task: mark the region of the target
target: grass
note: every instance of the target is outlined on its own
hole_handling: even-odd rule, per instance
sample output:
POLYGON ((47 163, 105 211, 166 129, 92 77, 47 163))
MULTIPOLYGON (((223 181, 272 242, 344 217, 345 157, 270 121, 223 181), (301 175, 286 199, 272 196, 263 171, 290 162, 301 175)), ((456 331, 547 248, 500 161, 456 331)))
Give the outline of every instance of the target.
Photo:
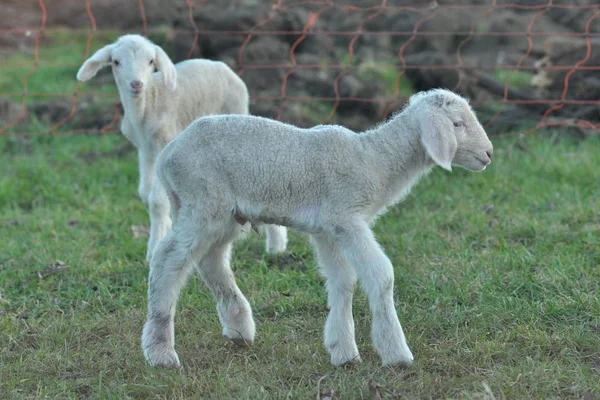
POLYGON ((333 368, 322 344, 322 331, 326 315, 326 294, 305 237, 292 233, 289 253, 278 257, 265 256, 263 238, 253 237, 237 244, 233 263, 238 283, 254 308, 258 331, 257 341, 249 349, 238 349, 221 338, 214 302, 197 278, 193 278, 182 294, 176 319, 176 347, 185 368, 179 371, 155 369, 146 366, 138 343, 144 319, 147 269, 144 263, 145 238, 133 238, 131 226, 147 224, 148 217, 136 193, 137 171, 136 155, 120 135, 47 137, 17 140, 4 138, 0 143, 0 274, 0 392, 3 398, 325 398, 440 398, 591 398, 600 394, 600 302, 597 294, 600 279, 599 140, 580 141, 538 138, 496 140, 494 162, 484 174, 456 170, 451 174, 438 169, 418 185, 406 201, 390 210, 376 225, 375 231, 396 269, 395 298, 398 312, 416 359, 411 368, 382 368, 369 342, 370 317, 365 296, 358 292, 354 302, 358 344, 364 363, 353 367, 333 368))
MULTIPOLYGON (((27 93, 45 94, 54 93, 68 93, 73 91, 78 83, 75 77, 80 65, 85 61, 87 38, 87 34, 61 33, 53 33, 45 36, 40 40, 39 55, 40 64, 35 68, 35 55, 33 51, 17 52, 5 60, 5 64, 0 75, 0 93, 14 93, 13 100, 20 100, 25 89, 25 78, 27 83, 27 93)), ((89 55, 104 45, 110 43, 119 36, 115 34, 98 33, 93 36, 89 55)), ((92 90, 97 93, 116 94, 117 90, 115 85, 97 85, 93 80, 88 83, 81 83, 80 91, 88 91, 92 90)), ((35 101, 37 97, 27 96, 26 101, 30 102, 35 101)))
POLYGON ((494 71, 494 77, 501 83, 506 85, 510 88, 518 89, 531 86, 531 80, 534 75, 533 73, 525 71, 512 70, 502 69, 498 69, 494 71))
MULTIPOLYGON (((85 82, 78 82, 75 75, 86 57, 87 34, 67 33, 52 33, 41 37, 38 54, 39 66, 35 62, 35 52, 31 49, 15 53, 6 59, 0 75, 0 100, 4 99, 17 103, 24 102, 28 110, 28 116, 7 129, 7 133, 25 132, 34 133, 46 133, 52 124, 32 111, 35 105, 42 105, 56 109, 58 103, 66 102, 70 111, 71 93, 79 92, 78 107, 86 103, 86 112, 91 115, 93 113, 106 113, 110 115, 117 96, 117 89, 115 83, 105 84, 96 79, 85 82), (80 93, 94 93, 85 97, 80 93), (56 94, 63 94, 60 98, 56 94)), ((115 34, 99 33, 94 35, 90 43, 90 55, 104 45, 112 42, 119 36, 115 34)), ((13 123, 14 116, 0 124, 0 130, 13 123)), ((72 121, 68 121, 60 128, 67 131, 72 129, 72 121)), ((110 69, 104 69, 99 75, 110 74, 110 69)))
MULTIPOLYGON (((312 125, 317 125, 322 124, 324 119, 331 113, 332 105, 333 104, 318 100, 315 100, 309 103, 302 103, 299 105, 299 109, 306 118, 310 121, 312 125)), ((335 112, 334 117, 335 119, 335 112)))
POLYGON ((398 97, 408 97, 415 92, 410 81, 408 79, 405 74, 399 75, 399 70, 397 66, 393 64, 387 64, 369 62, 365 62, 358 67, 358 76, 364 81, 380 81, 386 83, 384 94, 388 96, 396 96, 396 88, 398 88, 398 97))
MULTIPOLYGON (((341 65, 355 68, 357 77, 364 82, 381 82, 385 83, 382 94, 386 96, 391 96, 408 97, 416 92, 415 91, 409 79, 401 71, 395 63, 376 61, 370 59, 362 61, 356 56, 352 57, 346 52, 341 58, 341 65), (395 92, 398 88, 398 93, 395 92)), ((327 63, 322 61, 322 66, 326 69, 327 63)))
POLYGON ((393 96, 397 95, 403 97, 407 97, 415 93, 411 83, 404 74, 400 74, 400 70, 396 64, 389 62, 376 62, 373 60, 360 61, 357 57, 352 57, 348 54, 344 54, 341 64, 350 67, 355 67, 357 75, 362 81, 369 82, 381 82, 385 83, 383 94, 387 96, 393 96), (398 89, 398 93, 396 95, 396 89, 398 89))

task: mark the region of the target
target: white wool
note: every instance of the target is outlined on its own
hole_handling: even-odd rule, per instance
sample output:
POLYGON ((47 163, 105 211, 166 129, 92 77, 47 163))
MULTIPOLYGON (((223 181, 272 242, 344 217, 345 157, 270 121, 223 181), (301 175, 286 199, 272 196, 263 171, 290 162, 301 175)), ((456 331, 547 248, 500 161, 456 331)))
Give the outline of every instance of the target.
POLYGON ((483 171, 491 161, 493 146, 466 100, 450 91, 438 89, 414 95, 402 112, 371 130, 358 134, 340 126, 322 126, 304 129, 261 117, 236 115, 209 116, 198 119, 166 147, 158 161, 158 176, 165 187, 174 210, 174 224, 172 232, 158 244, 151 262, 148 297, 148 316, 141 343, 151 365, 178 366, 179 361, 174 349, 174 332, 173 321, 177 299, 191 268, 196 265, 204 281, 214 294, 224 336, 238 342, 253 342, 255 327, 250 306, 236 284, 229 263, 231 244, 241 230, 241 223, 282 225, 310 234, 319 263, 327 279, 330 312, 325 327, 325 345, 335 366, 361 360, 355 341, 352 311, 352 294, 357 280, 368 296, 372 313, 372 342, 384 365, 410 364, 413 359, 395 310, 393 298, 394 277, 392 264, 376 240, 370 227, 378 216, 408 193, 413 185, 436 165, 451 171, 452 164, 473 171, 483 171))
MULTIPOLYGON (((78 79, 84 81, 91 79, 102 67, 110 65, 117 85, 124 112, 121 128, 122 133, 136 146, 138 153, 140 180, 138 192, 150 215, 151 225, 147 256, 148 261, 156 242, 166 235, 171 226, 169 203, 162 186, 155 176, 155 166, 157 157, 167 144, 184 130, 192 121, 201 116, 223 114, 248 114, 248 91, 243 81, 224 63, 202 59, 187 60, 174 65, 164 50, 140 35, 123 35, 115 42, 100 49, 83 64, 77 74, 78 79)), ((287 242, 286 228, 270 225, 267 230, 267 251, 274 253, 285 250, 287 242)))

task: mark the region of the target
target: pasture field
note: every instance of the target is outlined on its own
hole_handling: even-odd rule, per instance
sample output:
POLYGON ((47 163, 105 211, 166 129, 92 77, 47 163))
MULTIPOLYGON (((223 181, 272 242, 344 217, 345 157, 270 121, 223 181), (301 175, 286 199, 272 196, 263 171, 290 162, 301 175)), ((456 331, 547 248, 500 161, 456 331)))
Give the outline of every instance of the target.
POLYGON ((353 305, 362 364, 341 368, 332 367, 321 340, 326 314, 326 293, 305 236, 291 232, 289 252, 277 257, 264 254, 264 239, 253 235, 237 244, 232 264, 240 287, 254 308, 258 340, 246 350, 222 340, 214 302, 197 277, 192 278, 182 294, 176 318, 176 347, 183 364, 183 370, 154 369, 146 365, 139 345, 146 310, 147 268, 144 261, 146 238, 137 236, 149 219, 136 191, 138 178, 136 153, 121 135, 38 136, 0 139, 0 392, 5 399, 70 398, 208 398, 223 399, 392 398, 529 399, 599 398, 600 390, 600 139, 576 141, 557 131, 495 140, 494 163, 482 174, 456 169, 451 174, 438 168, 415 188, 408 198, 379 219, 374 231, 395 266, 395 302, 416 362, 409 368, 383 368, 369 341, 370 318, 366 297, 358 291, 353 305))

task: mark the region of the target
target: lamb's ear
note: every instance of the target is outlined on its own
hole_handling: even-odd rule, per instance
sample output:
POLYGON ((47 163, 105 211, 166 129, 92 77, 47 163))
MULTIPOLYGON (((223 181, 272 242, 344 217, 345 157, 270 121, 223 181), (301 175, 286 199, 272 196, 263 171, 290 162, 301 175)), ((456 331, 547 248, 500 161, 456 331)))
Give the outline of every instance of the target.
POLYGON ((80 68, 77 74, 77 79, 81 81, 86 81, 94 77, 99 70, 110 63, 111 53, 114 46, 113 44, 109 44, 100 49, 93 54, 90 58, 86 60, 80 68))
POLYGON ((168 90, 172 92, 176 89, 177 81, 177 73, 176 69, 174 65, 168 56, 160 46, 155 46, 156 52, 156 64, 157 70, 163 74, 163 79, 164 83, 168 90))
POLYGON ((449 171, 452 170, 451 164, 457 150, 457 140, 455 135, 452 121, 445 115, 444 111, 435 107, 428 107, 428 109, 424 110, 420 116, 421 141, 427 153, 436 164, 449 171))

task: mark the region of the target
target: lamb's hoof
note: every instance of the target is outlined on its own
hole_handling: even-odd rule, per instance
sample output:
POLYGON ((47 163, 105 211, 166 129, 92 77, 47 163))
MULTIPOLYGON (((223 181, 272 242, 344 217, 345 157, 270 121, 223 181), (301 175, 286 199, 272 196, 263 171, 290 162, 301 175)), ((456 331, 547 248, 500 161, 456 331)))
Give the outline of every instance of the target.
POLYGON ((236 345, 236 346, 244 348, 249 347, 249 345, 252 343, 242 338, 232 338, 226 337, 226 339, 230 341, 236 345))
POLYGON ((180 368, 181 366, 177 353, 172 349, 162 349, 155 347, 153 349, 144 351, 146 359, 152 367, 173 368, 180 368))
POLYGON ((330 360, 332 365, 337 366, 341 366, 351 364, 359 363, 362 361, 361 359, 356 345, 353 341, 351 342, 332 340, 328 337, 326 337, 325 346, 327 350, 331 356, 330 360))
POLYGON ((382 366, 397 366, 406 367, 410 366, 413 362, 414 358, 411 351, 407 348, 397 353, 386 354, 382 359, 382 366))
MULTIPOLYGON (((144 326, 141 340, 144 356, 151 366, 169 368, 180 368, 181 365, 178 356, 173 347, 172 342, 164 339, 165 335, 163 331, 157 328, 156 321, 148 320, 144 326)), ((160 327, 165 324, 159 324, 160 327)))
POLYGON ((362 362, 362 360, 359 354, 357 354, 354 356, 349 357, 345 356, 344 357, 340 357, 334 356, 332 353, 331 360, 331 364, 338 367, 342 366, 346 366, 354 364, 358 364, 362 362))
POLYGON ((237 331, 229 329, 224 329, 223 333, 223 337, 227 340, 233 342, 236 346, 243 347, 248 347, 253 342, 254 336, 254 332, 246 332, 246 336, 237 331))
POLYGON ((246 347, 253 343, 256 331, 255 324, 251 315, 251 311, 239 312, 231 313, 235 316, 229 319, 223 328, 222 335, 228 340, 241 347, 246 347))

